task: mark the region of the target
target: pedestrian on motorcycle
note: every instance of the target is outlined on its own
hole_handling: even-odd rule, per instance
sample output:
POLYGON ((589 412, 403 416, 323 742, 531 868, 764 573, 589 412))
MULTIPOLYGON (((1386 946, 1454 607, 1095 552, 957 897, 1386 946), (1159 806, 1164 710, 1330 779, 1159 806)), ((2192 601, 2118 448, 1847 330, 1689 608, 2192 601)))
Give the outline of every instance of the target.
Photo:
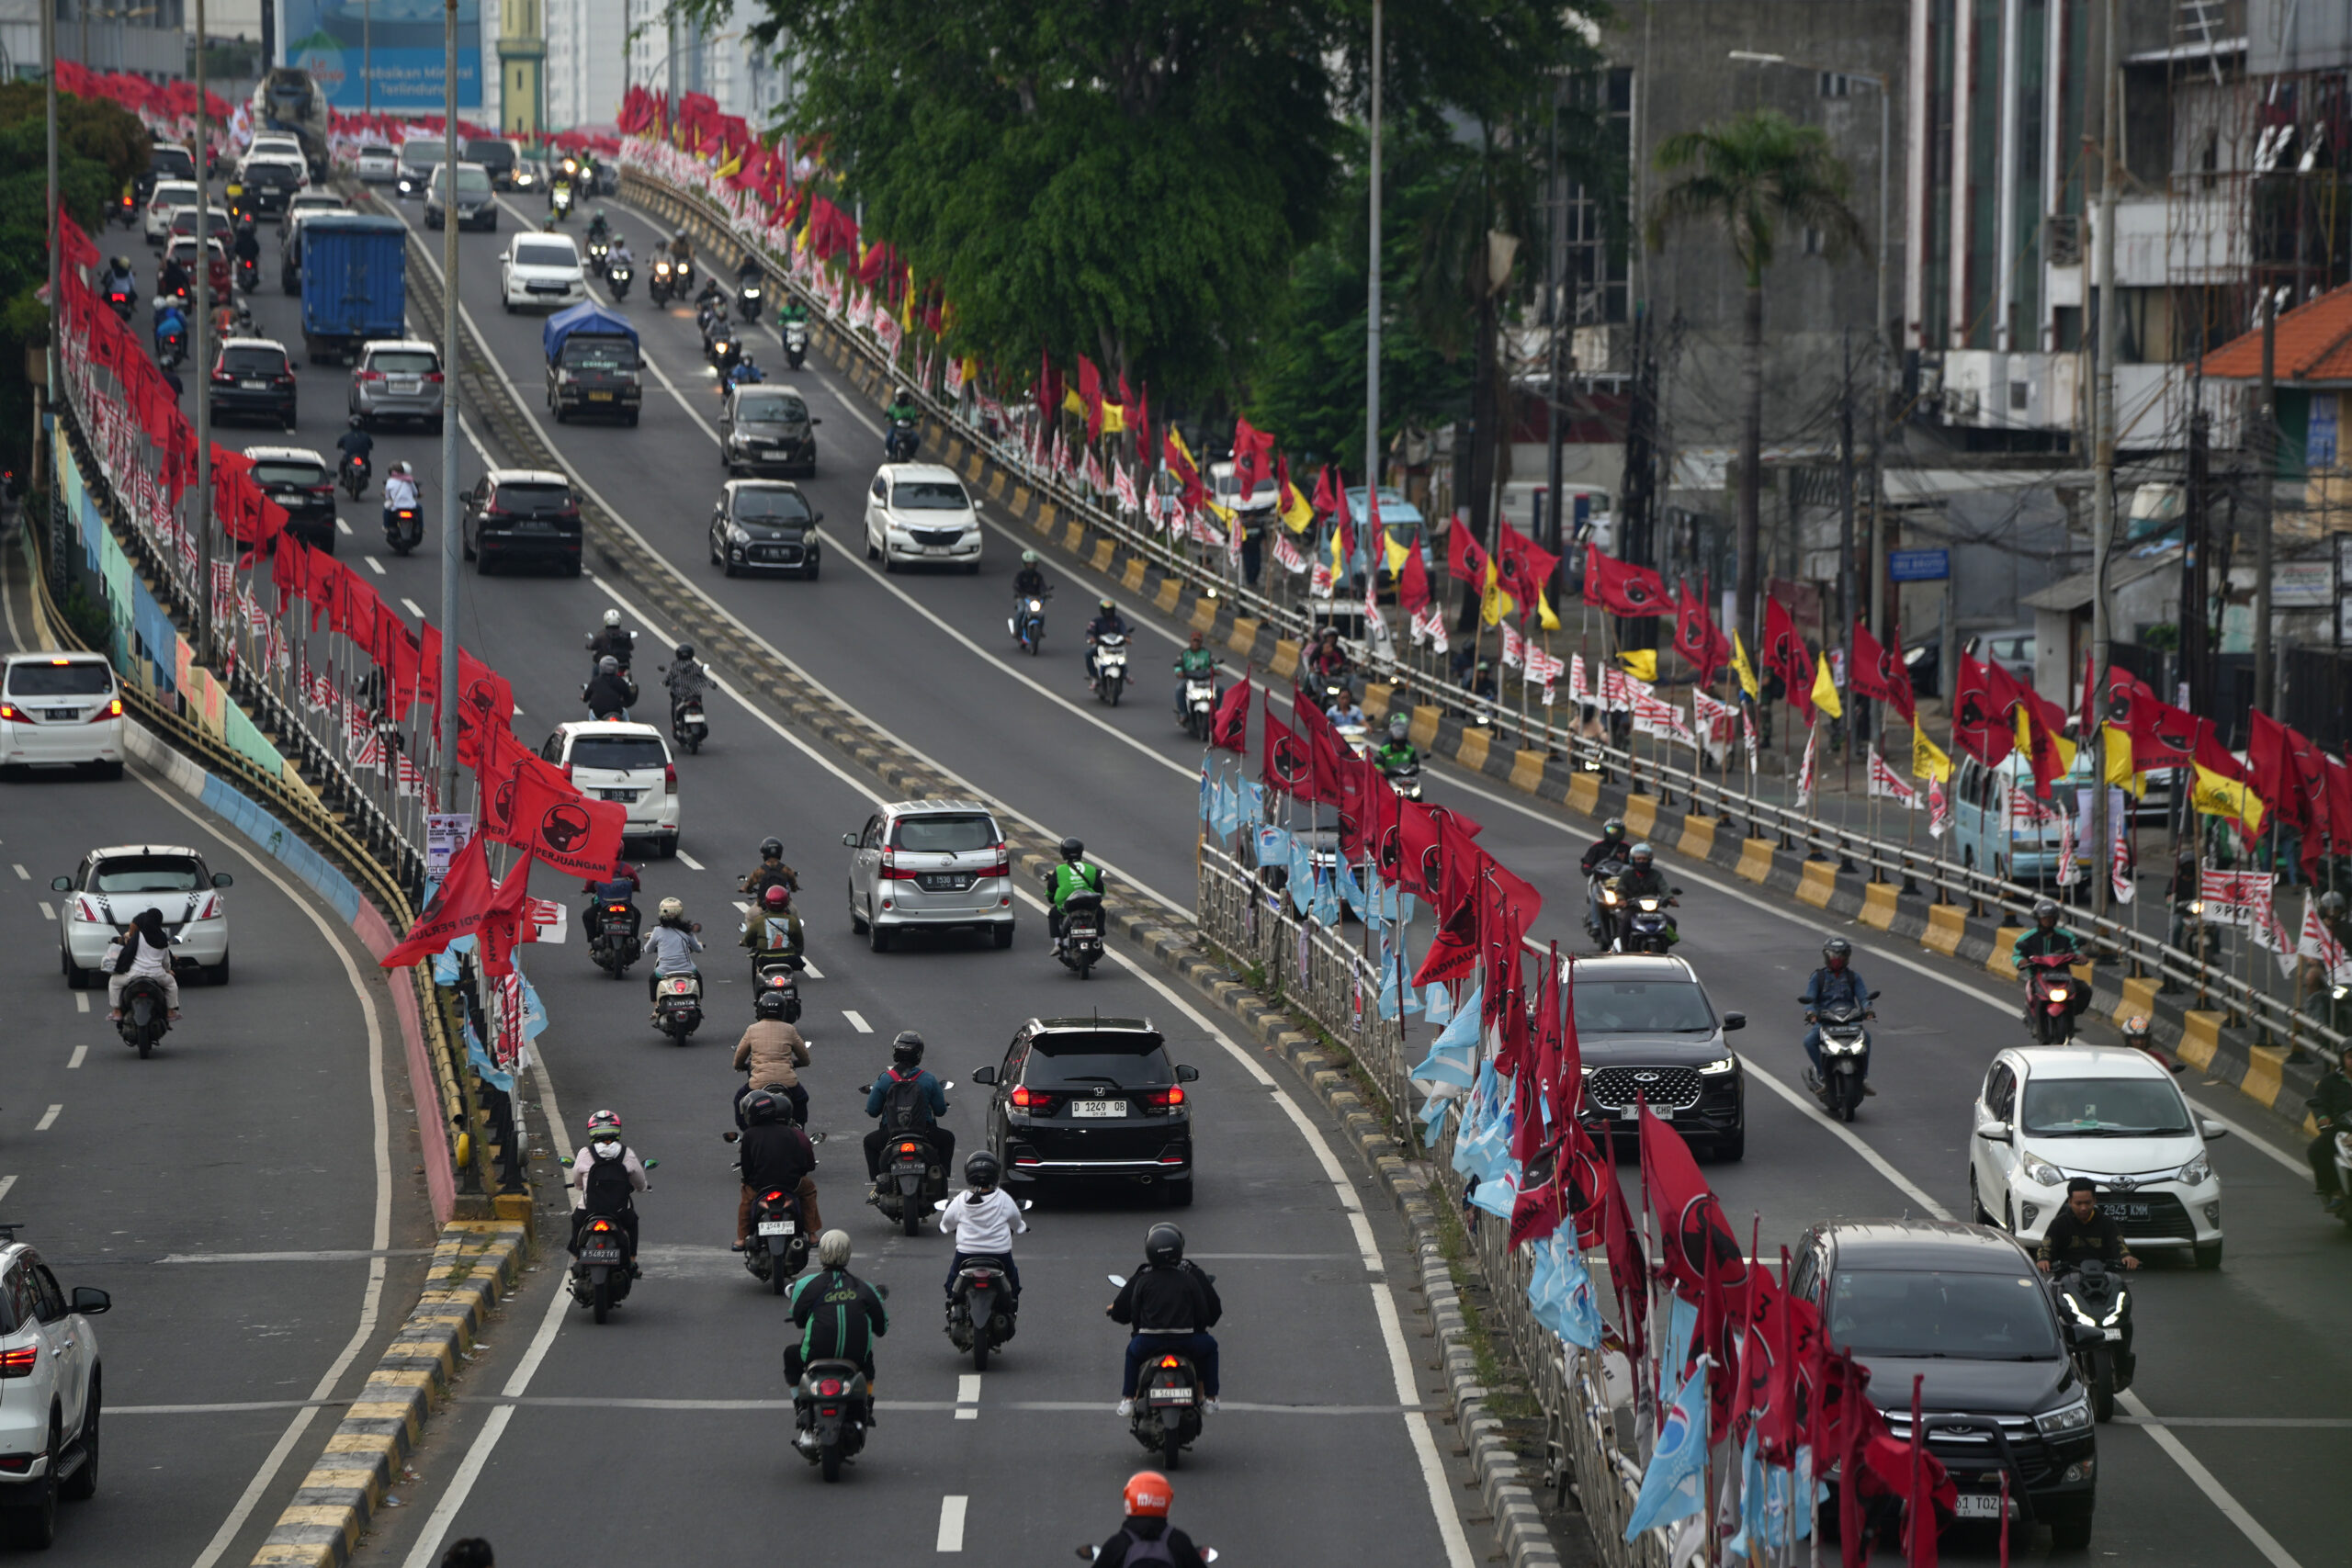
POLYGON ((633 659, 635 634, 623 626, 621 614, 617 609, 607 609, 604 614, 601 627, 587 637, 587 647, 593 660, 610 656, 626 668, 633 659))
POLYGON ((1219 1385, 1217 1341, 1207 1332, 1221 1318, 1221 1303, 1209 1276, 1183 1258, 1184 1238, 1178 1226, 1161 1222, 1151 1226, 1147 1235, 1144 1266, 1122 1287, 1105 1314, 1133 1330, 1125 1354, 1122 1393, 1116 1414, 1132 1415, 1133 1398, 1143 1364, 1150 1356, 1170 1352, 1188 1356, 1198 1368, 1203 1382, 1204 1414, 1216 1414, 1219 1385))
POLYGON ((808 318, 806 305, 796 296, 787 294, 778 308, 778 325, 806 324, 808 318))
POLYGON ((1205 675, 1214 681, 1217 664, 1216 655, 1204 648, 1203 634, 1195 630, 1191 635, 1188 645, 1177 657, 1174 666, 1179 676, 1175 690, 1176 709, 1180 717, 1184 716, 1186 684, 1195 675, 1205 675))
POLYGON ((1620 818, 1611 818, 1604 823, 1600 838, 1584 852, 1580 863, 1582 873, 1589 878, 1595 874, 1600 865, 1610 861, 1625 859, 1627 832, 1626 824, 1620 818))
POLYGON ((1098 612, 1085 628, 1088 644, 1086 665, 1091 688, 1100 683, 1096 667, 1095 650, 1099 637, 1108 635, 1126 637, 1131 629, 1120 615, 1114 601, 1106 597, 1098 602, 1098 612))
POLYGON ((1145 1470, 1129 1478, 1123 1494, 1126 1517, 1121 1527, 1097 1549, 1093 1560, 1096 1568, 1125 1568, 1130 1562, 1169 1564, 1170 1568, 1204 1568, 1206 1559, 1186 1533, 1169 1525, 1166 1518, 1172 1501, 1172 1487, 1164 1473, 1145 1470))
POLYGON ((755 972, 761 959, 780 955, 797 961, 803 953, 803 927, 798 912, 791 908, 791 890, 781 884, 768 886, 761 896, 761 908, 747 919, 741 930, 741 945, 753 953, 755 972))
POLYGON ((2068 1181, 2065 1205, 2052 1217, 2037 1251, 2037 1266, 2043 1273, 2065 1273, 2095 1258, 2110 1268, 2138 1269, 2139 1262, 2131 1253, 2115 1221, 2099 1211, 2096 1200, 2096 1183, 2079 1176, 2068 1181))
MULTIPOLYGON (((1812 973, 1801 1000, 1805 1009, 1805 1021, 1810 1026, 1802 1040, 1815 1076, 1819 1075, 1821 1034, 1816 1010, 1836 1004, 1850 1005, 1861 1010, 1864 1018, 1874 1016, 1869 1011, 1870 989, 1851 964, 1851 943, 1842 937, 1832 936, 1822 947, 1824 964, 1812 973)), ((1864 1095, 1876 1095, 1876 1089, 1867 1082, 1865 1066, 1864 1095)))
POLYGON ((1023 549, 1020 558, 1020 567, 1013 584, 1017 599, 1041 595, 1046 591, 1046 581, 1038 563, 1039 558, 1035 549, 1023 549))
POLYGON ((1351 727, 1361 729, 1368 727, 1369 719, 1360 702, 1350 689, 1342 688, 1339 697, 1329 707, 1328 716, 1336 727, 1351 727))
MULTIPOLYGON (((1656 866, 1652 846, 1645 841, 1634 843, 1627 855, 1627 869, 1616 881, 1623 896, 1630 901, 1645 897, 1657 897, 1663 906, 1673 906, 1676 901, 1671 896, 1672 891, 1663 873, 1656 866)), ((1669 946, 1679 941, 1679 931, 1673 917, 1667 916, 1667 931, 1669 946)))
POLYGON ((2352 1130, 2352 1043, 2339 1051, 2336 1066, 2319 1079, 2313 1094, 2305 1100, 2318 1126, 2318 1134, 2307 1146, 2307 1157, 2314 1178, 2315 1190, 2331 1213, 2339 1213, 2352 1197, 2342 1190, 2335 1163, 2334 1145, 2336 1134, 2352 1130))
POLYGON ((780 886, 796 892, 799 890, 797 874, 782 860, 783 849, 780 840, 770 836, 759 845, 760 862, 739 884, 739 891, 755 899, 763 897, 768 887, 780 886))
POLYGON ((881 1123, 863 1139, 869 1179, 879 1179, 882 1146, 891 1139, 920 1132, 931 1142, 942 1167, 952 1167, 956 1141, 954 1133, 937 1122, 948 1108, 941 1080, 921 1066, 926 1045, 922 1036, 914 1031, 901 1031, 892 1041, 892 1066, 871 1086, 865 1113, 881 1123))
POLYGON ((2059 905, 2047 898, 2037 901, 2033 910, 2035 926, 2020 934, 2013 946, 2013 965, 2022 976, 2027 971, 2030 958, 2064 953, 2071 960, 2079 960, 2083 952, 2081 940, 2070 931, 2059 925, 2059 905))
POLYGON ((151 979, 159 983, 165 994, 170 1021, 181 1019, 178 986, 169 953, 175 940, 164 930, 161 910, 150 908, 140 911, 102 956, 100 967, 108 975, 109 1021, 120 1021, 122 994, 133 979, 151 979))
POLYGON ((610 222, 601 207, 592 216, 585 235, 592 244, 598 241, 609 241, 611 236, 610 222))
POLYGON ((185 265, 175 256, 168 254, 159 273, 158 296, 167 297, 188 295, 192 289, 192 278, 185 265))
POLYGON ((186 319, 176 303, 167 298, 154 311, 153 326, 154 351, 160 361, 165 355, 164 344, 175 335, 179 335, 185 349, 186 338, 186 319))
POLYGON ((883 410, 887 422, 912 421, 920 417, 920 409, 909 387, 902 383, 897 387, 893 399, 883 410))
POLYGON ((240 270, 248 265, 257 265, 260 251, 256 224, 249 214, 240 221, 232 244, 232 253, 240 270))
POLYGON ((639 694, 637 686, 622 671, 619 660, 606 654, 598 660, 596 672, 583 688, 582 699, 596 720, 627 720, 628 708, 638 702, 639 694))
POLYGON ((634 271, 634 259, 629 250, 626 234, 616 234, 612 237, 606 258, 606 269, 608 276, 612 268, 625 265, 634 271))
POLYGON ((699 922, 690 923, 684 919, 682 899, 666 897, 659 907, 657 923, 642 941, 643 954, 653 961, 653 970, 648 980, 650 1003, 657 998, 660 982, 663 977, 697 973, 692 955, 705 950, 696 933, 701 930, 699 922))
POLYGON ((395 514, 403 508, 418 508, 421 503, 419 485, 407 461, 395 462, 383 481, 382 521, 388 533, 393 530, 395 514))
POLYGON ((2123 1043, 2148 1055, 2174 1074, 2186 1071, 2186 1064, 2170 1056, 2154 1043, 2150 1019, 2144 1015, 2136 1015, 2123 1021, 2120 1030, 2123 1043))
MULTIPOLYGON (((732 1067, 748 1075, 734 1097, 740 1112, 748 1095, 775 1084, 782 1086, 796 1122, 806 1124, 809 1095, 798 1079, 797 1068, 809 1065, 810 1054, 807 1041, 785 1017, 784 997, 775 992, 764 992, 754 999, 755 1020, 741 1034, 731 1058, 732 1067)), ((817 1229, 813 1219, 808 1223, 811 1235, 817 1229)))
POLYGON ((821 1234, 817 1188, 812 1174, 818 1164, 813 1146, 799 1124, 786 1114, 776 1097, 763 1090, 751 1095, 743 1106, 746 1126, 736 1145, 741 1187, 732 1250, 741 1252, 748 1244, 750 1227, 763 1195, 780 1190, 796 1193, 804 1235, 821 1234))
POLYGON ((1387 727, 1388 739, 1373 753, 1375 765, 1384 774, 1390 775, 1419 766, 1421 756, 1409 739, 1410 720, 1407 715, 1399 713, 1390 716, 1387 727))
POLYGON ((735 276, 739 289, 763 281, 764 275, 764 263, 754 254, 747 253, 737 267, 735 276))
POLYGON ((1058 849, 1063 862, 1043 874, 1048 907, 1048 924, 1054 950, 1057 952, 1063 947, 1063 909, 1068 897, 1082 889, 1102 897, 1104 890, 1104 874, 1101 868, 1085 863, 1083 842, 1073 837, 1061 840, 1058 849))
POLYGON ((946 1204, 940 1216, 939 1231, 955 1235, 954 1249, 944 1283, 945 1292, 952 1297, 957 1278, 966 1263, 977 1256, 1001 1259, 1012 1293, 1007 1303, 1007 1314, 1016 1311, 1022 1286, 1012 1250, 1012 1235, 1029 1229, 1017 1201, 1001 1190, 1001 1168, 998 1157, 985 1147, 970 1154, 964 1168, 968 1188, 946 1204))
POLYGON ((624 1143, 620 1118, 611 1110, 600 1110, 588 1120, 588 1143, 581 1148, 571 1163, 568 1184, 577 1190, 568 1251, 577 1257, 582 1233, 592 1214, 600 1213, 619 1220, 624 1234, 630 1278, 639 1277, 637 1261, 639 1225, 632 1193, 650 1190, 650 1180, 640 1157, 624 1143))
POLYGON ((849 1271, 853 1243, 847 1232, 836 1228, 821 1233, 817 1247, 819 1271, 805 1276, 792 1287, 790 1315, 801 1337, 784 1354, 784 1375, 797 1387, 808 1364, 824 1360, 843 1360, 858 1365, 869 1390, 866 1426, 876 1426, 873 1405, 876 1373, 872 1342, 887 1335, 889 1321, 881 1298, 874 1288, 849 1271))

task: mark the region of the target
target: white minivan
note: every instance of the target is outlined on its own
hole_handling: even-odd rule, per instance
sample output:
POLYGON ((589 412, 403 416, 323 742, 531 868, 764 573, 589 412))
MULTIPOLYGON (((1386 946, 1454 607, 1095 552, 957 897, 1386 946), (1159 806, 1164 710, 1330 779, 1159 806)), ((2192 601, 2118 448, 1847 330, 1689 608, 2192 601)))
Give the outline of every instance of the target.
POLYGON ((0 776, 17 776, 26 766, 95 765, 105 778, 120 778, 125 761, 123 705, 113 671, 105 656, 93 653, 45 652, 8 656, 0 682, 0 776))
POLYGON ((650 725, 628 721, 594 720, 562 723, 541 749, 542 759, 564 770, 576 788, 589 798, 619 802, 626 807, 625 839, 648 841, 659 856, 675 855, 679 840, 681 815, 677 773, 669 746, 662 732, 650 725))

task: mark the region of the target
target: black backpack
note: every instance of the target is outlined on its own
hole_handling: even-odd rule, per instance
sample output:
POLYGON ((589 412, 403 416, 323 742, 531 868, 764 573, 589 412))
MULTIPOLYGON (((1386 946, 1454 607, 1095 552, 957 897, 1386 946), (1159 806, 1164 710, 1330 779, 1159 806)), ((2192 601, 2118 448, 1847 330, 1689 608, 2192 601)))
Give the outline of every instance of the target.
POLYGON ((909 1078, 893 1078, 886 1090, 881 1111, 881 1125, 886 1132, 906 1133, 919 1130, 928 1125, 929 1119, 922 1089, 921 1075, 909 1078))
POLYGON ((592 1163, 583 1186, 584 1207, 592 1213, 617 1214, 630 1207, 632 1184, 625 1158, 611 1160, 597 1159, 591 1154, 592 1163))

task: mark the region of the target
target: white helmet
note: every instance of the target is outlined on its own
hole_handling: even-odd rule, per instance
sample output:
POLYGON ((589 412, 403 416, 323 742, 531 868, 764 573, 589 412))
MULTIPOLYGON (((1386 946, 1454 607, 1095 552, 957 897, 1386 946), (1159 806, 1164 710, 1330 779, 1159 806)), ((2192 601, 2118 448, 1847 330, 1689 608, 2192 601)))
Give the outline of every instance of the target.
POLYGON ((621 623, 621 615, 617 609, 608 609, 604 613, 603 621, 605 626, 608 627, 618 627, 621 623))
POLYGON ((673 897, 662 900, 658 908, 659 917, 662 919, 675 919, 683 916, 684 908, 682 899, 673 897))

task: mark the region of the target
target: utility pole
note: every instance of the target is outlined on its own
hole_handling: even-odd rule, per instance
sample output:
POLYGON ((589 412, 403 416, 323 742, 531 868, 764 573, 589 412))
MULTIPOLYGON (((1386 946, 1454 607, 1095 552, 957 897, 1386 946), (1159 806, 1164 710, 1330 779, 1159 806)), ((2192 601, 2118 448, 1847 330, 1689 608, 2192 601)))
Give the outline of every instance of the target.
MULTIPOLYGON (((62 282, 62 190, 60 170, 56 73, 55 6, 45 1, 40 6, 45 89, 46 190, 49 206, 49 252, 47 259, 49 324, 46 335, 44 405, 53 411, 62 390, 59 322, 62 282)), ((54 424, 44 424, 47 486, 54 515, 57 467, 54 458, 54 424)))
MULTIPOLYGON (((459 573, 458 449, 462 409, 459 345, 458 226, 453 218, 444 223, 442 353, 446 405, 442 423, 440 650, 438 747, 441 767, 439 804, 444 811, 454 810, 458 796, 458 725, 460 702, 458 682, 458 598, 459 573)), ((440 175, 447 182, 448 211, 454 215, 460 144, 458 125, 458 0, 445 0, 445 155, 440 175)))
MULTIPOLYGON (((2120 173, 2115 156, 2120 123, 2117 0, 2104 0, 2105 34, 2102 81, 2103 122, 2098 258, 2099 287, 2094 389, 2095 486, 2092 601, 2092 680, 2094 693, 2105 690, 2111 635, 2106 570, 2114 528, 2114 474, 2116 451, 2115 373, 2119 324, 2119 292, 2116 280, 2116 198, 2120 173)), ((2109 802, 2103 755, 2095 752, 2092 766, 2093 906, 2099 917, 2107 915, 2110 892, 2109 802)), ((2078 739, 2087 747, 2095 738, 2086 734, 2078 739)))
POLYGON ((2255 684, 2254 708, 2271 715, 2276 691, 2272 626, 2273 523, 2277 437, 2275 401, 2275 360, 2277 312, 2277 288, 2266 285, 2262 298, 2262 343, 2256 437, 2256 479, 2254 645, 2255 684))
POLYGON ((1546 296, 1550 312, 1547 348, 1546 488, 1542 520, 1549 526, 1536 529, 1537 543, 1558 556, 1566 547, 1562 513, 1564 457, 1563 424, 1566 396, 1566 355, 1562 352, 1570 319, 1566 295, 1566 202, 1558 153, 1561 83, 1555 82, 1547 152, 1547 189, 1549 218, 1546 296))
POLYGON ((193 278, 195 310, 187 336, 196 345, 190 378, 196 385, 196 439, 198 450, 197 509, 193 525, 198 540, 199 578, 196 590, 197 646, 200 655, 214 653, 211 638, 218 633, 212 617, 214 561, 212 471, 209 404, 209 258, 208 235, 210 225, 211 176, 208 117, 206 56, 209 43, 204 0, 196 0, 197 31, 194 71, 196 101, 194 162, 198 183, 193 278))
MULTIPOLYGON (((1839 405, 1840 502, 1838 531, 1838 606, 1840 622, 1836 639, 1843 650, 1849 693, 1853 692, 1854 650, 1853 631, 1858 616, 1854 564, 1857 479, 1854 440, 1854 383, 1849 331, 1845 340, 1844 376, 1839 405)), ((1867 735, 1861 699, 1849 697, 1855 719, 1849 727, 1848 770, 1850 774, 1852 742, 1867 735)))
POLYGON ((1381 392, 1383 308, 1382 156, 1382 107, 1384 39, 1384 0, 1374 0, 1372 11, 1369 117, 1369 233, 1366 368, 1367 372, 1365 480, 1369 494, 1381 481, 1381 392))
POLYGON ((1871 344, 1873 365, 1870 422, 1869 484, 1873 615, 1880 646, 1893 649, 1900 661, 1899 620, 1891 574, 1891 556, 1897 544, 1897 530, 1885 504, 1883 468, 1890 369, 1895 344, 1888 321, 1891 133, 1891 77, 1877 80, 1881 113, 1874 317, 1871 344))

